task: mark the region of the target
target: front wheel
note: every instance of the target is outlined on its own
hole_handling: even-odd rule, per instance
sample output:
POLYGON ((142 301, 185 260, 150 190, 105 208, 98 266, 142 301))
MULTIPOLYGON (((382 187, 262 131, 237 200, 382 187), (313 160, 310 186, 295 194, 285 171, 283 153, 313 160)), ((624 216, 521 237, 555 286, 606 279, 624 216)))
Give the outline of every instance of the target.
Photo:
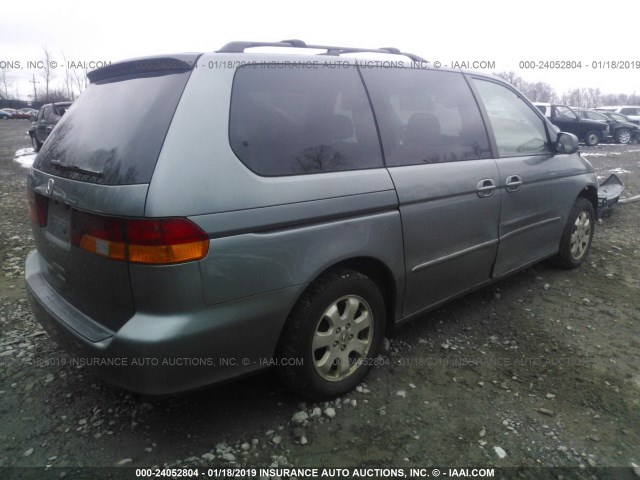
POLYGON ((277 353, 278 361, 278 373, 284 384, 297 393, 314 400, 328 399, 344 394, 358 385, 369 371, 379 351, 384 332, 385 318, 385 307, 382 295, 376 284, 362 273, 351 270, 340 270, 325 275, 312 284, 295 306, 286 324, 280 339, 277 353))
POLYGON ((628 144, 631 140, 631 134, 630 130, 624 128, 617 131, 615 141, 620 144, 628 144))
POLYGON ((585 144, 588 146, 594 146, 598 144, 600 140, 600 136, 598 132, 596 131, 589 131, 585 136, 585 144))
POLYGON ((574 204, 569 215, 560 243, 560 248, 558 253, 554 259, 556 264, 562 268, 571 269, 575 268, 581 265, 585 259, 590 249, 595 228, 595 214, 593 206, 586 198, 578 198, 574 204))

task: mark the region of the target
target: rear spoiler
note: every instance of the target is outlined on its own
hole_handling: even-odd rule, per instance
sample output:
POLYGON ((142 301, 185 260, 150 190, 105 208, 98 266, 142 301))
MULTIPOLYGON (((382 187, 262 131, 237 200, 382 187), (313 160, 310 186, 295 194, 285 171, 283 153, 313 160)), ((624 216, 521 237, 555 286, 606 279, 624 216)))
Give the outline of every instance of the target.
POLYGON ((91 83, 107 79, 128 75, 144 74, 162 72, 172 72, 191 71, 196 65, 197 60, 202 54, 200 53, 187 53, 178 55, 144 57, 113 63, 107 66, 90 71, 87 75, 91 83))

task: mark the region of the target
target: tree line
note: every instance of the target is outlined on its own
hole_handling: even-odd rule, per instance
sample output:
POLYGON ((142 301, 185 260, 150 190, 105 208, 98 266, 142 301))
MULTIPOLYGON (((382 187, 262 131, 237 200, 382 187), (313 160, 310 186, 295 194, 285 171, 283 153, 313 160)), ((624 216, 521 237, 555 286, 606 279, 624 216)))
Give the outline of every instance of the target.
POLYGON ((610 94, 605 94, 601 92, 599 88, 576 88, 558 95, 551 85, 545 82, 529 82, 525 80, 512 71, 495 73, 499 77, 511 84, 523 93, 531 102, 542 102, 559 104, 582 108, 594 108, 609 105, 640 105, 640 95, 635 93, 629 94, 624 93, 610 94))

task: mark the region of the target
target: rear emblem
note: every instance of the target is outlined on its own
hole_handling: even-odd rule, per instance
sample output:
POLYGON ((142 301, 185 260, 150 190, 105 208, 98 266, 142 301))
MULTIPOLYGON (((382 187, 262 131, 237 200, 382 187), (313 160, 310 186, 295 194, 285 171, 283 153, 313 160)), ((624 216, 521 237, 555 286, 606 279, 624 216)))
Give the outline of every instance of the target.
POLYGON ((47 185, 46 190, 46 194, 49 195, 50 195, 53 189, 54 183, 54 179, 49 179, 47 185))

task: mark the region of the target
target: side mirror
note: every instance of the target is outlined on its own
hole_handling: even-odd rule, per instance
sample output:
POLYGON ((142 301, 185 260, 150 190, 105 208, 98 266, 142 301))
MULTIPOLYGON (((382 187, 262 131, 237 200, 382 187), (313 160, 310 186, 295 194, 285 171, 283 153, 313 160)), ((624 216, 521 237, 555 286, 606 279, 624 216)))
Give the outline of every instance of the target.
POLYGON ((579 146, 577 137, 573 134, 564 132, 560 132, 557 137, 556 142, 556 152, 562 154, 572 154, 578 151, 579 146))

